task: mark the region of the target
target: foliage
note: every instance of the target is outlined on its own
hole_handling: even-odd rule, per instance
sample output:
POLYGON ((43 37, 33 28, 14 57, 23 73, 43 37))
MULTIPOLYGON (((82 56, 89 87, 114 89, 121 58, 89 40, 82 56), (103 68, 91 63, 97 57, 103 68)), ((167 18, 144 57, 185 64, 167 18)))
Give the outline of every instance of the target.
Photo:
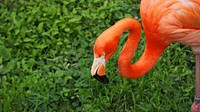
MULTIPOLYGON (((111 83, 108 85, 104 85, 92 79, 90 75, 90 69, 93 59, 93 44, 96 38, 100 33, 120 19, 126 17, 136 17, 140 22, 139 11, 139 5, 136 0, 55 0, 6 0, 0 3, 1 10, 0 11, 0 90, 0 111, 45 111, 90 112, 113 111, 121 112, 130 111, 134 112, 143 111, 183 111, 190 110, 190 106, 193 102, 194 88, 194 60, 192 54, 188 46, 183 46, 179 44, 173 44, 167 49, 155 67, 145 76, 137 80, 131 80, 125 79, 119 76, 117 70, 117 57, 125 41, 125 37, 120 42, 120 46, 117 52, 107 64, 108 73, 111 83)), ((142 38, 140 45, 134 59, 138 59, 143 51, 146 39, 142 38)), ((127 36, 126 32, 123 37, 127 36)))

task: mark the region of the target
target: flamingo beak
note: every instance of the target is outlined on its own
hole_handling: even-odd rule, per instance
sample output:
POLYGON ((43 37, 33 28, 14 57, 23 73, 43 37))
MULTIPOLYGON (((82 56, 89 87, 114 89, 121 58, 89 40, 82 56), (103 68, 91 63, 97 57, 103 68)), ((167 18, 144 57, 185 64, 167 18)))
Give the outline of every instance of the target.
POLYGON ((105 84, 109 83, 109 81, 105 74, 106 67, 105 64, 105 55, 104 54, 99 57, 94 57, 94 59, 91 71, 92 76, 99 81, 105 84))

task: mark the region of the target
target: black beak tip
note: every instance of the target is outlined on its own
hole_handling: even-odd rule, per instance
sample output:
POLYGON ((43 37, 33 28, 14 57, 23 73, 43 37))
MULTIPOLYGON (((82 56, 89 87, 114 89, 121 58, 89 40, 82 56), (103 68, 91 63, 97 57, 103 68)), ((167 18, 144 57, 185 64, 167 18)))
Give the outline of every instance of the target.
POLYGON ((102 76, 100 76, 97 74, 96 73, 93 77, 99 81, 105 84, 108 84, 109 82, 108 77, 107 79, 106 75, 102 76))

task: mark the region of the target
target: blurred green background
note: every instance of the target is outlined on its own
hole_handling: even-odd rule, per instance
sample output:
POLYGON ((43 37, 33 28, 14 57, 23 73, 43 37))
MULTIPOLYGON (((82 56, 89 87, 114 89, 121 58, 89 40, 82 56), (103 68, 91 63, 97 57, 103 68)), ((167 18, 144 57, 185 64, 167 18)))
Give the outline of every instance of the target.
MULTIPOLYGON (((53 111, 60 112, 186 112, 190 111, 194 96, 194 81, 195 77, 194 66, 194 57, 191 51, 190 47, 181 45, 177 43, 171 45, 167 48, 154 68, 140 79, 133 80, 122 78, 119 74, 117 68, 117 60, 121 49, 126 40, 128 32, 123 34, 117 51, 107 64, 107 75, 110 80, 109 84, 105 85, 96 81, 95 79, 91 78, 90 71, 93 59, 93 44, 97 37, 106 29, 122 18, 127 17, 132 17, 137 19, 141 22, 139 14, 139 5, 137 0, 5 0, 0 3, 0 93, 0 111, 5 112, 49 112, 53 111)), ((145 36, 143 33, 138 49, 132 61, 134 62, 142 55, 145 45, 145 36)))

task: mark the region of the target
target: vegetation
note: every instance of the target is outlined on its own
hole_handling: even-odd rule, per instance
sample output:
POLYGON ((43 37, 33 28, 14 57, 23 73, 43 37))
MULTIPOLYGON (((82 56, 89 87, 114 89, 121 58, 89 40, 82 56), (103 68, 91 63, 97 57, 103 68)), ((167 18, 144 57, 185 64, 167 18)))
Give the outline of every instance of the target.
MULTIPOLYGON (((125 79, 119 76, 117 69, 117 59, 121 49, 126 40, 128 32, 124 33, 121 40, 117 51, 107 64, 107 75, 110 80, 110 84, 106 85, 102 84, 91 78, 90 69, 93 59, 93 44, 98 35, 121 18, 128 17, 134 17, 140 21, 139 10, 139 5, 136 0, 6 0, 0 3, 0 81, 0 111, 7 112, 13 111, 18 112, 26 111, 33 112, 39 111, 44 112, 56 111, 63 112, 175 112, 184 112, 189 111, 193 101, 194 91, 194 60, 193 55, 189 47, 181 45, 177 43, 173 44, 166 49, 159 61, 151 71, 141 78, 136 80, 125 79)), ((145 45, 145 36, 143 35, 137 51, 133 59, 134 62, 140 57, 143 52, 145 45)))

